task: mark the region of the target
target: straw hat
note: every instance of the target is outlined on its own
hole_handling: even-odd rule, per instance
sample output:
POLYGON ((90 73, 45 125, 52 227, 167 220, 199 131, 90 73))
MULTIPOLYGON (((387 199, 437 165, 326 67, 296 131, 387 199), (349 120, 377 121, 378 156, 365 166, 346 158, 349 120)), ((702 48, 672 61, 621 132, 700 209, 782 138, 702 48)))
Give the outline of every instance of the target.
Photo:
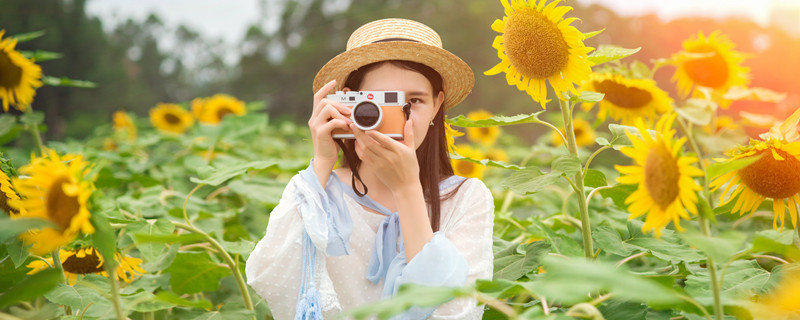
POLYGON ((346 47, 346 51, 333 58, 324 65, 317 74, 313 83, 313 92, 317 92, 322 87, 331 80, 337 80, 336 91, 341 90, 347 78, 352 71, 371 63, 388 60, 405 60, 420 63, 431 67, 442 76, 445 99, 443 105, 446 110, 458 104, 470 93, 474 83, 474 76, 472 71, 466 63, 455 55, 442 48, 441 38, 433 29, 419 22, 403 19, 382 19, 365 24, 352 33, 346 47))

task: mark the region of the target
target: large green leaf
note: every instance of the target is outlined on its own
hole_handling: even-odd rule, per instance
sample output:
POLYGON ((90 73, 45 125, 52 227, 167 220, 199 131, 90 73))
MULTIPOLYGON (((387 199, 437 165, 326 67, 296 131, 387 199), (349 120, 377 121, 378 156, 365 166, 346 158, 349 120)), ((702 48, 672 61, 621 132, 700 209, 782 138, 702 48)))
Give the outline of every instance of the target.
POLYGON ((0 295, 0 310, 19 301, 29 301, 45 294, 57 286, 62 281, 62 275, 57 269, 46 269, 32 275, 29 275, 24 279, 0 295))
POLYGON ((460 115, 452 119, 448 119, 448 122, 452 125, 462 127, 488 127, 519 124, 530 123, 543 123, 543 121, 538 118, 538 115, 544 112, 544 110, 530 114, 521 114, 513 116, 508 116, 496 115, 487 119, 477 120, 472 120, 462 115, 460 115))
POLYGON ((595 65, 599 65, 605 63, 622 59, 631 55, 639 51, 641 47, 633 49, 628 49, 613 45, 600 45, 597 49, 587 56, 587 59, 595 65))
POLYGON ((592 262, 579 258, 567 259, 549 256, 544 258, 544 267, 546 272, 540 280, 530 285, 536 292, 552 301, 557 301, 569 305, 585 301, 592 300, 591 295, 600 292, 607 292, 612 293, 614 297, 628 301, 665 304, 680 302, 677 293, 653 280, 637 276, 623 269, 615 267, 613 264, 596 261, 592 262))
MULTIPOLYGON (((737 299, 742 293, 757 292, 764 292, 773 274, 761 268, 755 260, 738 260, 729 264, 725 271, 720 293, 727 299, 737 299)), ((702 269, 687 277, 686 284, 686 290, 690 295, 707 304, 713 301, 709 273, 707 269, 702 269)), ((719 277, 723 276, 722 272, 718 272, 719 277)))
POLYGON ((422 307, 428 307, 437 306, 457 297, 469 295, 474 289, 455 288, 443 287, 433 287, 410 284, 405 284, 400 287, 397 293, 390 299, 385 299, 359 307, 345 311, 342 315, 348 317, 352 317, 356 319, 367 319, 374 315, 381 319, 388 319, 407 310, 413 306, 422 307))
POLYGON ((738 170, 743 168, 759 160, 763 156, 768 154, 768 152, 761 155, 753 156, 723 162, 713 163, 708 166, 706 172, 707 178, 711 180, 732 171, 738 170))
POLYGON ((181 297, 171 292, 167 291, 161 291, 156 294, 156 299, 167 302, 177 305, 191 307, 206 309, 212 308, 212 305, 210 301, 201 298, 197 300, 189 300, 181 297))
POLYGON ((59 284, 56 288, 45 295, 45 298, 54 303, 62 305, 66 305, 76 309, 81 310, 85 308, 91 303, 95 309, 99 306, 107 307, 111 307, 111 303, 103 297, 103 293, 99 292, 97 288, 84 285, 81 281, 73 286, 63 284, 59 284))
POLYGON ((272 160, 255 161, 231 166, 227 166, 223 168, 216 168, 208 166, 198 168, 197 170, 199 178, 193 177, 189 178, 192 183, 203 184, 214 186, 217 186, 232 178, 243 174, 252 169, 259 170, 267 168, 277 164, 276 160, 272 160))
POLYGON ((526 244, 512 244, 506 249, 495 254, 494 261, 494 272, 493 279, 510 280, 516 280, 528 273, 538 266, 542 257, 550 250, 550 245, 543 241, 537 241, 526 244))
POLYGON ((50 76, 43 76, 41 80, 45 85, 67 87, 90 88, 97 88, 97 83, 89 81, 70 79, 66 77, 61 77, 61 78, 50 76))
POLYGON ((516 165, 505 163, 505 162, 486 159, 481 159, 481 160, 464 157, 456 154, 450 154, 450 158, 454 160, 460 160, 467 161, 483 165, 484 166, 489 166, 502 168, 506 169, 519 170, 523 168, 516 165))
POLYGON ((203 291, 216 291, 219 287, 220 279, 230 274, 231 270, 218 264, 211 259, 208 253, 204 252, 182 252, 177 254, 176 258, 170 266, 163 271, 170 274, 170 283, 173 291, 178 294, 195 293, 203 291))
POLYGON ((101 254, 105 260, 104 265, 105 268, 116 268, 117 260, 114 258, 117 252, 117 240, 115 232, 112 229, 108 220, 104 214, 95 213, 91 217, 91 222, 95 229, 95 231, 92 236, 92 244, 101 254))
MULTIPOLYGON (((158 219, 154 221, 138 221, 127 225, 126 229, 129 234, 140 235, 169 235, 171 236, 175 228, 172 223, 165 219, 158 219)), ((165 251, 167 247, 162 243, 154 241, 150 242, 140 242, 140 237, 134 235, 133 239, 136 244, 136 246, 145 261, 153 261, 165 251)))
POLYGON ((716 261, 721 263, 727 260, 739 252, 742 246, 747 239, 747 234, 734 231, 729 231, 716 235, 713 237, 707 237, 697 232, 686 232, 681 234, 681 238, 692 246, 697 248, 716 261))
POLYGON ((538 192, 555 183, 561 178, 561 172, 553 172, 545 174, 540 171, 537 167, 532 166, 514 172, 507 178, 500 183, 497 187, 508 189, 518 194, 530 194, 538 192))
POLYGON ((562 155, 555 158, 551 164, 551 168, 552 172, 560 172, 564 174, 569 177, 571 177, 581 171, 582 167, 581 161, 577 157, 573 155, 569 154, 570 155, 562 155))
POLYGON ((608 185, 607 179, 604 173, 598 170, 592 169, 588 169, 585 175, 584 180, 584 184, 585 186, 594 188, 603 187, 608 185))

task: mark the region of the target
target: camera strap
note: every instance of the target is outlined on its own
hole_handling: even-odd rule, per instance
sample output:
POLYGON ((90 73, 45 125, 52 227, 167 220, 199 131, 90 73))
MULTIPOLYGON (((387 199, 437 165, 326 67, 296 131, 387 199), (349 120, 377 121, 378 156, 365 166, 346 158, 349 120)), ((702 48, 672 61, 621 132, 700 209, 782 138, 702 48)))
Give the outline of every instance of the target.
POLYGON ((343 153, 347 159, 347 163, 351 164, 351 184, 354 191, 359 197, 363 197, 368 193, 368 189, 361 179, 357 168, 352 166, 356 163, 352 158, 350 153, 346 152, 347 149, 342 139, 333 139, 339 146, 342 149, 343 153), (365 192, 361 193, 356 186, 356 178, 360 183, 363 188, 365 192))

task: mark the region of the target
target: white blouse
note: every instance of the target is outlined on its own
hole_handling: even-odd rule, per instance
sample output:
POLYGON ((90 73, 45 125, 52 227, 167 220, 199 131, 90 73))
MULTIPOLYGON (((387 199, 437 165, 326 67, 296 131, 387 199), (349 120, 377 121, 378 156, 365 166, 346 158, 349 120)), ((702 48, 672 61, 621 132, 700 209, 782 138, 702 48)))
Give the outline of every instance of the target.
MULTIPOLYGON (((324 192, 310 166, 290 180, 279 203, 271 213, 265 236, 258 243, 246 262, 247 283, 267 301, 275 319, 294 319, 303 273, 303 241, 306 231, 316 248, 316 261, 313 282, 319 294, 321 308, 325 318, 332 318, 336 313, 374 301, 395 293, 400 284, 411 282, 430 285, 465 286, 474 284, 477 279, 491 280, 493 269, 492 237, 493 233, 494 205, 491 193, 481 181, 473 178, 467 179, 450 199, 442 201, 440 230, 410 262, 406 263, 401 234, 392 253, 397 255, 390 266, 383 267, 383 278, 376 284, 367 279, 368 269, 376 247, 382 245, 381 240, 375 238, 392 218, 367 211, 362 205, 375 207, 375 203, 367 196, 357 199, 349 185, 344 184, 332 172, 324 192)), ((429 319, 481 319, 484 309, 473 299, 459 298, 438 307, 432 312, 409 312, 398 318, 419 319, 430 315, 429 319)), ((463 178, 454 176, 442 182, 441 195, 451 191, 463 178)), ((374 210, 388 214, 387 210, 378 204, 374 210)))

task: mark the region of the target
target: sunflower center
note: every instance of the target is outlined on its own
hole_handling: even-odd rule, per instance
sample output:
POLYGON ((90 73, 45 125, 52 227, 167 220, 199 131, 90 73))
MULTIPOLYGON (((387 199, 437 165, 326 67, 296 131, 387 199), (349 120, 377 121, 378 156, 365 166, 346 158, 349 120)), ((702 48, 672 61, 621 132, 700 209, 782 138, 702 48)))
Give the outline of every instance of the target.
POLYGON ((177 125, 181 123, 181 119, 177 116, 175 114, 167 113, 168 114, 164 114, 164 120, 168 123, 172 125, 177 125))
POLYGON ((726 62, 723 57, 719 54, 714 47, 708 44, 703 44, 689 50, 692 53, 714 53, 713 56, 688 61, 684 63, 684 67, 689 77, 698 85, 713 88, 717 88, 723 86, 726 82, 729 76, 729 70, 726 62))
POLYGON ((65 177, 61 177, 51 185, 47 197, 47 213, 50 219, 63 230, 65 230, 70 226, 72 218, 78 214, 80 207, 77 197, 65 194, 63 190, 64 184, 68 183, 69 179, 65 177))
POLYGON ((680 174, 676 159, 671 154, 665 145, 661 144, 651 150, 647 157, 644 168, 645 174, 645 185, 650 195, 656 204, 662 209, 666 209, 677 197, 679 193, 679 182, 680 174))
POLYGON ((551 21, 542 13, 532 8, 524 8, 510 14, 505 25, 503 36, 505 51, 510 61, 516 69, 524 75, 533 78, 546 78, 557 74, 564 69, 567 64, 569 56, 569 47, 557 25, 551 21))
POLYGON ((78 257, 77 255, 73 255, 67 258, 62 264, 64 271, 69 272, 75 274, 81 274, 98 273, 105 270, 101 264, 101 261, 95 250, 90 250, 92 254, 87 253, 84 257, 78 257))
POLYGON ((13 215, 18 213, 17 211, 11 208, 8 204, 9 197, 4 193, 5 192, 0 191, 0 208, 10 215, 13 215))
POLYGON ((467 161, 459 161, 457 165, 458 169, 458 171, 466 175, 467 175, 471 174, 474 170, 475 166, 476 165, 467 161))
POLYGON ((481 127, 483 128, 479 128, 479 131, 480 135, 484 136, 488 136, 490 132, 490 129, 487 127, 481 127))
POLYGON ((774 199, 780 199, 789 197, 794 195, 800 193, 800 161, 795 157, 782 150, 771 148, 766 150, 763 150, 757 154, 768 153, 753 163, 746 167, 739 170, 738 174, 746 186, 758 194, 767 197, 774 199), (776 160, 772 155, 770 149, 775 151, 785 160, 776 160))
POLYGON ((6 52, 0 50, 0 87, 5 88, 13 88, 19 86, 21 82, 22 78, 22 69, 18 66, 14 64, 6 52))
POLYGON ((221 121, 223 118, 224 117, 229 114, 232 114, 233 112, 232 110, 226 107, 224 107, 217 110, 217 118, 221 121))
POLYGON ((594 83, 594 87, 600 92, 605 94, 603 99, 625 109, 639 109, 649 104, 652 99, 652 95, 648 91, 637 88, 626 86, 611 80, 602 80, 604 81, 594 83))

